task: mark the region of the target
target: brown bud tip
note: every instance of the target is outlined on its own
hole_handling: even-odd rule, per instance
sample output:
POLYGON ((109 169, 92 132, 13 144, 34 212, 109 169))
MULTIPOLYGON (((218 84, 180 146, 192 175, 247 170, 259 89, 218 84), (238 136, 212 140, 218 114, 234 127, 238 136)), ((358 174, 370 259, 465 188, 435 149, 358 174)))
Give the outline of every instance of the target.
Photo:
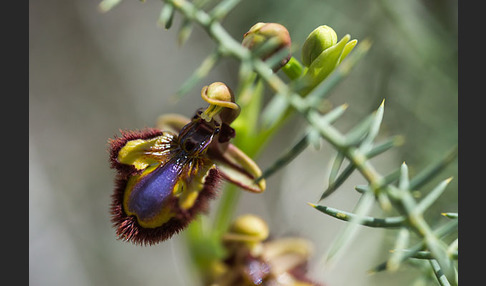
POLYGON ((261 47, 265 43, 271 39, 276 39, 277 45, 274 49, 270 50, 262 55, 260 59, 265 60, 281 50, 284 49, 288 50, 288 55, 278 66, 273 69, 277 70, 288 62, 290 58, 290 54, 291 38, 289 33, 287 29, 283 25, 276 23, 267 23, 259 22, 251 27, 249 31, 245 33, 243 38, 242 45, 253 51, 261 47))

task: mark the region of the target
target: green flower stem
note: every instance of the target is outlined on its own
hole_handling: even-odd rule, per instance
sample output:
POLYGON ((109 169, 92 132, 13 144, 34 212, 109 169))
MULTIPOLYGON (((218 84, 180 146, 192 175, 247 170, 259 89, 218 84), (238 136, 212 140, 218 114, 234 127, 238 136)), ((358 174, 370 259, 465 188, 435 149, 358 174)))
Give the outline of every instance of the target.
POLYGON ((217 234, 215 235, 219 237, 225 233, 230 224, 233 217, 233 214, 238 202, 241 191, 235 185, 231 184, 227 184, 221 197, 220 201, 213 224, 213 231, 217 234))
MULTIPOLYGON (((239 90, 238 97, 238 101, 241 108, 241 112, 239 116, 232 125, 235 129, 237 135, 232 142, 241 149, 245 154, 254 159, 262 149, 265 142, 268 138, 264 137, 257 133, 258 118, 261 108, 263 97, 263 82, 256 75, 252 75, 252 80, 245 83, 243 87, 239 90)), ((234 185, 228 183, 221 197, 214 221, 213 228, 218 236, 223 235, 226 231, 231 221, 239 199, 241 191, 234 185)))
MULTIPOLYGON (((213 225, 213 229, 218 236, 223 235, 226 231, 233 217, 233 214, 236 208, 240 195, 242 191, 238 189, 235 185, 231 184, 227 184, 222 194, 213 225)), ((251 144, 245 144, 246 141, 253 140, 259 142, 261 141, 254 139, 259 137, 252 137, 248 136, 246 137, 239 137, 240 140, 235 140, 235 144, 250 157, 254 158, 260 150, 256 148, 252 148, 252 146, 259 146, 253 142, 251 144), (244 148, 248 146, 251 148, 244 148), (243 142, 240 144, 237 142, 243 142)), ((261 145, 263 145, 263 141, 261 145)))
POLYGON ((287 64, 282 67, 281 69, 287 76, 290 80, 295 80, 299 78, 303 73, 304 69, 302 65, 297 59, 292 56, 287 64))

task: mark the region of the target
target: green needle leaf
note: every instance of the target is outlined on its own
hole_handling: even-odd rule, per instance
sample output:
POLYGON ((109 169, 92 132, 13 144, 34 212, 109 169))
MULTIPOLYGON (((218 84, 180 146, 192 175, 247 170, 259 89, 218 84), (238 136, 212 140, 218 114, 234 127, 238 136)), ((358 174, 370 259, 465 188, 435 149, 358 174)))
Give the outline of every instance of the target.
POLYGON ((186 18, 183 21, 179 30, 178 37, 178 42, 179 46, 183 46, 188 39, 192 32, 193 26, 191 21, 186 18))
POLYGON ((334 184, 340 168, 345 158, 344 154, 341 152, 339 152, 337 153, 332 165, 329 177, 329 183, 330 185, 334 184))
POLYGON ((419 212, 423 212, 429 208, 440 196, 443 192, 449 183, 452 179, 453 178, 448 178, 440 183, 417 205, 416 210, 419 212))
MULTIPOLYGON (((395 228, 404 226, 406 218, 401 216, 384 218, 378 218, 367 216, 362 216, 360 222, 361 225, 369 227, 384 228, 395 228)), ((354 213, 348 212, 334 208, 320 205, 316 205, 311 203, 307 203, 312 207, 328 215, 343 221, 349 221, 353 219, 358 219, 354 213)))
POLYGON ((443 272, 439 264, 436 259, 433 259, 429 260, 430 263, 434 273, 438 281, 441 286, 449 286, 451 285, 447 278, 443 272))
POLYGON ((367 151, 372 148, 372 143, 376 137, 379 132, 379 131, 384 114, 384 104, 385 100, 383 100, 379 107, 375 112, 373 116, 372 122, 367 136, 364 140, 360 148, 361 150, 366 152, 367 151))
MULTIPOLYGON (((350 163, 335 179, 334 183, 328 185, 328 187, 321 196, 320 201, 332 194, 336 190, 337 190, 353 172, 356 168, 356 166, 350 163)), ((377 145, 367 153, 366 152, 366 157, 369 159, 374 157, 390 149, 391 148, 402 144, 403 140, 401 136, 397 136, 388 139, 381 143, 377 145)), ((356 190, 362 193, 369 189, 367 186, 356 186, 356 190)))
POLYGON ((263 178, 267 178, 285 166, 302 152, 306 149, 309 144, 308 134, 304 135, 299 141, 280 157, 268 168, 264 171, 260 177, 255 180, 257 182, 263 178))
POLYGON ((223 1, 222 1, 215 7, 213 9, 210 13, 210 17, 214 20, 220 20, 224 18, 240 1, 241 0, 225 0, 223 1))
POLYGON ((442 213, 440 214, 448 218, 453 219, 457 219, 458 217, 458 213, 454 213, 448 212, 450 213, 442 213))
POLYGON ((218 51, 214 51, 214 52, 210 54, 205 58, 201 64, 185 82, 181 86, 176 95, 177 98, 181 98, 182 96, 186 94, 199 82, 205 77, 206 77, 219 60, 220 59, 220 55, 218 51))
POLYGON ((169 29, 172 25, 175 12, 174 6, 170 4, 165 4, 162 9, 157 23, 159 26, 163 26, 165 29, 169 29))
POLYGON ((457 146, 450 151, 439 161, 425 169, 413 178, 410 181, 410 190, 414 190, 418 189, 425 184, 435 176, 441 172, 450 163, 456 158, 458 151, 457 146))
POLYGON ((373 120, 374 115, 368 115, 367 117, 362 120, 345 135, 345 145, 348 146, 356 146, 360 144, 365 138, 365 136, 369 133, 373 120))
POLYGON ((373 205, 374 201, 374 196, 371 192, 367 192, 361 196, 357 204, 354 212, 355 214, 349 221, 349 223, 345 225, 344 229, 339 233, 330 246, 327 254, 326 255, 326 261, 331 262, 337 260, 345 251, 354 238, 358 231, 358 227, 362 224, 366 217, 366 215, 370 210, 373 205))
POLYGON ((409 241, 410 234, 408 229, 406 228, 401 228, 398 234, 395 245, 395 250, 392 254, 387 263, 387 269, 391 271, 395 271, 399 268, 401 264, 402 258, 405 254, 402 250, 406 248, 407 248, 409 241))
POLYGON ((405 162, 403 162, 400 169, 399 187, 399 189, 404 190, 408 190, 409 188, 409 178, 408 167, 405 162))
POLYGON ((99 11, 104 13, 107 12, 113 8, 121 2, 123 0, 103 0, 99 5, 98 7, 99 11))

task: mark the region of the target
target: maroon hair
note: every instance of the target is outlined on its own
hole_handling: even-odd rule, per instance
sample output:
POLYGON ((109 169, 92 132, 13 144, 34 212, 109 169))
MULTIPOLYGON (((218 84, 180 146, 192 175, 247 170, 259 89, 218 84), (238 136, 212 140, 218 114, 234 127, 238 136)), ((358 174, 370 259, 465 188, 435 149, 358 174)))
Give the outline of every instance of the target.
POLYGON ((119 138, 116 134, 113 139, 108 140, 110 154, 109 159, 111 168, 116 169, 121 175, 122 173, 125 178, 137 172, 134 167, 130 165, 123 164, 118 161, 118 153, 127 143, 129 141, 140 139, 147 140, 159 136, 161 136, 164 132, 158 129, 152 128, 146 128, 142 130, 128 131, 120 130, 121 136, 119 138))
POLYGON ((193 206, 187 210, 183 210, 178 207, 178 198, 171 198, 172 201, 168 204, 173 206, 172 209, 177 211, 176 215, 160 227, 152 228, 145 228, 139 225, 136 216, 128 216, 123 209, 123 199, 126 188, 127 180, 120 175, 116 177, 116 186, 115 191, 112 197, 111 211, 112 217, 111 221, 116 229, 116 233, 119 238, 128 241, 141 245, 152 245, 168 239, 173 235, 178 233, 188 225, 199 213, 207 211, 210 199, 214 198, 217 193, 217 187, 220 180, 220 175, 218 170, 214 168, 209 171, 205 179, 204 185, 197 198, 193 206))

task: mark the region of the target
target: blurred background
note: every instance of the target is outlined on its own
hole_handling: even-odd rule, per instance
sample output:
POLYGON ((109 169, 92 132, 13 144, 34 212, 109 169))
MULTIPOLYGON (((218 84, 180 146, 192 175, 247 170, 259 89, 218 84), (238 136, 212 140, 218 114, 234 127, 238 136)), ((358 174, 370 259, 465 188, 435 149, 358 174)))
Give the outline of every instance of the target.
MULTIPOLYGON (((170 31, 156 25, 162 5, 162 1, 124 1, 106 15, 97 11, 99 0, 29 1, 29 285, 197 285, 186 266, 187 256, 180 234, 168 241, 152 247, 139 247, 117 240, 110 222, 109 208, 115 172, 109 168, 107 141, 122 129, 138 129, 153 125, 159 115, 170 112, 191 116, 198 107, 205 106, 200 96, 202 86, 218 80, 236 88, 238 61, 225 59, 199 84, 178 102, 173 96, 181 85, 215 46, 205 32, 196 26, 186 44, 179 47, 177 40, 181 18, 178 14, 170 31)), ((382 136, 404 134, 404 145, 375 159, 377 169, 385 174, 407 161, 413 175, 442 156, 458 142, 458 113, 457 68, 458 28, 457 1, 448 0, 372 1, 275 0, 241 2, 222 24, 238 40, 255 22, 277 22, 286 26, 291 34, 294 51, 298 51, 306 37, 317 26, 325 24, 334 28, 340 38, 347 34, 358 40, 370 38, 374 45, 348 77, 333 91, 330 100, 333 105, 349 103, 347 114, 336 124, 344 132, 386 100, 382 136)), ((267 191, 262 195, 243 193, 236 214, 250 212, 260 215, 268 221, 273 236, 299 235, 311 239, 317 247, 310 269, 311 276, 329 286, 356 285, 410 285, 419 272, 407 265, 394 273, 367 274, 367 270, 386 259, 391 241, 388 232, 360 227, 359 237, 332 268, 323 265, 322 257, 344 224, 307 206, 306 202, 316 202, 323 191, 334 151, 325 142, 319 150, 309 148, 286 168, 269 179, 267 191)), ((277 136, 257 160, 263 169, 299 137, 299 124, 297 120, 277 136)), ((446 192, 431 210, 431 221, 440 219, 439 212, 457 212, 457 160, 436 181, 455 176, 446 192)), ((351 211, 358 197, 352 187, 365 181, 356 174, 322 204, 351 211)), ((300 59, 300 51, 293 55, 300 59)))

